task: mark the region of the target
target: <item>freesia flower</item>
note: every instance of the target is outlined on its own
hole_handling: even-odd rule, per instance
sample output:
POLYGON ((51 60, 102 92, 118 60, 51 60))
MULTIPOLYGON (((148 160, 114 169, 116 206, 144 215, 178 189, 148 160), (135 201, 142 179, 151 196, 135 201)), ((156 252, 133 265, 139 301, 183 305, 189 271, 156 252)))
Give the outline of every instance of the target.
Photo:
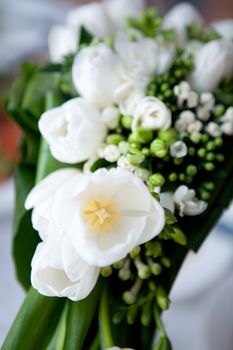
POLYGON ((144 243, 150 240, 159 234, 163 228, 165 223, 164 211, 159 202, 154 199, 149 192, 143 181, 129 171, 119 170, 103 171, 83 176, 72 177, 69 182, 66 183, 56 191, 54 203, 54 214, 59 225, 68 235, 71 243, 82 259, 91 265, 101 267, 108 266, 117 261, 123 258, 136 246, 144 243))
POLYGON ((225 38, 230 39, 232 39, 233 37, 233 20, 231 19, 224 19, 226 20, 221 20, 213 22, 211 25, 219 34, 225 38))
POLYGON ((86 298, 90 293, 94 287, 98 278, 100 269, 89 265, 85 262, 82 259, 74 249, 65 235, 55 226, 50 226, 50 232, 46 241, 39 244, 32 260, 31 284, 41 294, 47 296, 66 297, 74 301, 80 300, 86 298))
POLYGON ((120 116, 120 112, 118 108, 114 106, 110 106, 108 107, 107 107, 103 110, 101 115, 102 119, 106 126, 110 129, 116 129, 119 124, 120 116))
POLYGON ((69 27, 74 29, 78 34, 82 26, 90 33, 94 36, 104 38, 112 35, 113 31, 112 25, 108 17, 107 13, 103 4, 99 3, 93 3, 80 6, 75 9, 70 11, 67 17, 67 23, 69 27))
POLYGON ((233 136, 233 107, 229 107, 226 111, 224 115, 222 116, 221 121, 222 123, 221 128, 223 133, 228 136, 233 136))
POLYGON ((172 157, 178 158, 182 158, 186 156, 188 152, 188 149, 186 144, 182 141, 178 141, 174 143, 173 143, 170 148, 170 153, 172 157))
POLYGON ((233 73, 233 44, 229 40, 225 39, 218 40, 212 41, 204 45, 196 57, 195 68, 194 72, 191 74, 190 81, 192 87, 199 91, 212 91, 217 88, 219 84, 223 81, 228 81, 232 79, 233 73))
POLYGON ((77 51, 78 47, 79 33, 66 26, 58 25, 51 27, 48 40, 48 45, 50 57, 52 62, 61 62, 64 57, 69 54, 74 53, 77 51))
POLYGON ((166 14, 164 18, 164 27, 167 28, 171 28, 175 30, 177 34, 178 40, 180 44, 185 44, 185 43, 187 39, 186 30, 187 26, 193 23, 198 22, 202 22, 202 18, 201 15, 197 9, 191 4, 187 2, 182 2, 172 7, 166 14))
POLYGON ((73 63, 72 74, 73 82, 75 87, 82 97, 86 98, 98 108, 102 109, 113 104, 114 100, 114 91, 120 84, 122 80, 122 69, 120 61, 118 57, 111 48, 104 44, 99 44, 99 45, 82 49, 77 55, 73 63))
POLYGON ((176 205, 179 210, 179 214, 181 217, 185 215, 190 216, 194 216, 199 215, 204 212, 207 208, 207 204, 205 201, 199 200, 198 200, 196 196, 196 192, 192 189, 190 189, 186 186, 185 185, 181 185, 176 191, 174 194, 174 200, 176 205))
POLYGON ((32 217, 32 222, 34 229, 38 231, 40 236, 42 240, 46 239, 48 235, 48 229, 51 222, 55 223, 54 222, 52 211, 53 204, 55 193, 55 191, 67 181, 69 181, 73 176, 78 174, 76 169, 62 169, 54 172, 48 176, 40 182, 32 189, 27 198, 25 204, 25 208, 28 210, 33 208, 32 217))
POLYGON ((154 97, 143 97, 137 102, 134 113, 133 129, 139 125, 144 128, 155 130, 166 130, 171 126, 172 120, 171 116, 171 112, 162 101, 154 97))
POLYGON ((215 98, 213 94, 212 93, 204 92, 200 94, 200 102, 198 107, 197 108, 197 115, 199 119, 203 121, 207 121, 210 117, 211 116, 211 112, 215 104, 215 98))
POLYGON ((78 163, 83 161, 94 155, 97 149, 104 139, 106 135, 106 128, 101 118, 99 111, 95 108, 86 100, 82 98, 74 98, 59 107, 49 110, 42 115, 39 124, 39 128, 46 141, 48 142, 52 155, 59 161, 67 163, 78 163))
POLYGON ((174 89, 174 93, 177 97, 177 102, 179 107, 181 107, 185 105, 187 105, 188 108, 193 108, 197 106, 198 104, 198 94, 194 91, 192 91, 190 86, 188 82, 184 81, 183 81, 179 83, 181 84, 175 86, 174 89))
POLYGON ((205 129, 206 131, 210 136, 215 137, 221 136, 222 132, 220 127, 217 123, 213 122, 209 122, 206 127, 205 129))
POLYGON ((145 6, 144 0, 105 0, 104 3, 105 8, 109 18, 111 22, 114 26, 115 30, 118 30, 122 28, 126 25, 126 19, 129 17, 133 18, 137 18, 145 6))

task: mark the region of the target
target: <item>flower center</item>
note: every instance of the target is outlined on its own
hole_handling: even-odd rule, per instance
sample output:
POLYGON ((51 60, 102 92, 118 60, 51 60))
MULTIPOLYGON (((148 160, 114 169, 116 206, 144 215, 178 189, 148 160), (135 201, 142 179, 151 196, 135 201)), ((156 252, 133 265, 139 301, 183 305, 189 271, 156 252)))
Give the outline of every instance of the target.
POLYGON ((83 214, 87 219, 88 223, 93 230, 97 233, 104 233, 104 232, 112 230, 113 226, 113 222, 117 220, 120 216, 119 212, 115 209, 112 203, 106 203, 104 204, 99 201, 95 200, 92 200, 88 205, 86 210, 84 210, 83 214))

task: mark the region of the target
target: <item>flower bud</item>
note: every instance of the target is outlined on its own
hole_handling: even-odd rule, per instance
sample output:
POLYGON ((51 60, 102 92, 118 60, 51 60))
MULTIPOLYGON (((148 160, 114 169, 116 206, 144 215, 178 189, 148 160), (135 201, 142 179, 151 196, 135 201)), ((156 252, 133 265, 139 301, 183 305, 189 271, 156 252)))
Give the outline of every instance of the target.
POLYGON ((166 144, 163 140, 156 139, 151 143, 150 150, 152 155, 159 158, 163 158, 167 155, 168 151, 168 148, 166 144))

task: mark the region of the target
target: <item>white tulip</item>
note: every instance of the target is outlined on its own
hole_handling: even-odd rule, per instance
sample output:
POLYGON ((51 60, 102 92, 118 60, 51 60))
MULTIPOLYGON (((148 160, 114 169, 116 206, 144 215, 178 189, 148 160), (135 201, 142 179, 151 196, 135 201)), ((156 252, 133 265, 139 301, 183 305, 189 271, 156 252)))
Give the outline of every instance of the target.
POLYGON ((121 28, 125 27, 127 18, 130 17, 134 18, 138 18, 139 14, 143 11, 144 7, 145 7, 144 0, 105 0, 104 3, 105 8, 107 12, 109 18, 111 22, 114 26, 115 30, 119 30, 121 28))
POLYGON ((170 148, 170 153, 172 157, 177 158, 182 158, 186 156, 188 152, 188 149, 186 144, 182 141, 178 141, 174 143, 173 143, 170 148))
POLYGON ((71 180, 72 176, 77 175, 78 170, 72 169, 62 169, 54 172, 48 176, 40 182, 32 189, 27 198, 25 204, 26 210, 33 209, 32 216, 32 222, 34 229, 38 231, 40 236, 43 241, 48 237, 49 226, 51 222, 54 222, 52 210, 54 198, 55 193, 56 189, 63 185, 65 182, 71 180))
POLYGON ((112 26, 105 10, 105 7, 100 3, 93 3, 77 7, 76 9, 70 11, 67 18, 67 22, 68 26, 79 32, 82 26, 90 33, 95 36, 102 38, 106 37, 111 36, 112 32, 112 26))
POLYGON ((224 20, 216 21, 212 23, 212 26, 214 29, 216 31, 222 36, 225 38, 229 39, 233 39, 233 19, 226 19, 224 20))
POLYGON ((57 25, 57 26, 52 27, 49 33, 48 41, 48 45, 50 57, 52 62, 61 62, 64 58, 67 55, 76 52, 78 48, 78 43, 79 37, 78 33, 70 28, 61 25, 57 25))
POLYGON ((86 98, 98 108, 104 108, 113 104, 114 100, 114 91, 120 84, 122 80, 121 76, 122 74, 122 68, 118 57, 111 48, 104 44, 99 44, 99 45, 82 49, 77 55, 73 63, 72 74, 73 82, 75 87, 82 97, 86 98))
POLYGON ((59 224, 68 235, 71 243, 83 260, 91 265, 102 267, 111 265, 113 263, 126 257, 129 252, 136 246, 144 243, 150 240, 159 234, 163 229, 165 222, 165 218, 164 211, 159 202, 154 199, 149 192, 143 181, 129 171, 119 170, 105 171, 84 175, 80 180, 80 176, 74 177, 68 182, 56 191, 54 203, 54 214, 59 224))
POLYGON ((185 215, 188 216, 194 216, 199 215, 204 212, 207 208, 208 204, 204 201, 198 200, 196 196, 196 192, 192 189, 190 189, 186 186, 185 185, 181 185, 176 191, 174 194, 174 199, 175 203, 179 210, 179 214, 181 217, 185 215))
POLYGON ((86 100, 82 98, 74 98, 65 103, 61 106, 50 110, 43 114, 39 122, 39 128, 43 136, 48 143, 52 154, 54 158, 62 162, 69 163, 78 163, 86 160, 94 155, 97 149, 104 139, 106 135, 106 128, 97 109, 96 109, 86 100))
POLYGON ((66 236, 62 234, 56 226, 54 226, 45 242, 39 244, 32 260, 31 282, 33 287, 42 295, 54 297, 66 297, 74 301, 82 300, 88 296, 93 289, 97 281, 100 272, 99 268, 91 266, 84 262, 72 246, 66 236))
POLYGON ((154 97, 144 97, 139 100, 136 106, 133 117, 134 117, 133 124, 133 129, 139 125, 144 128, 155 130, 164 130, 168 129, 171 125, 172 121, 171 112, 162 101, 154 97))
POLYGON ((199 12, 194 6, 187 2, 183 2, 176 5, 169 10, 166 14, 164 18, 164 27, 167 28, 171 28, 175 30, 177 35, 178 41, 180 44, 184 44, 186 42, 187 38, 186 31, 186 27, 191 24, 197 22, 202 22, 202 18, 199 12))
POLYGON ((222 123, 221 128, 223 133, 228 136, 233 136, 233 107, 229 107, 226 111, 224 115, 222 116, 221 121, 222 123))
POLYGON ((201 92, 204 91, 214 91, 222 81, 228 81, 232 79, 233 73, 233 44, 229 41, 225 39, 218 40, 212 41, 204 45, 196 57, 195 68, 194 72, 191 74, 190 81, 192 87, 201 92))
POLYGON ((113 106, 108 106, 110 107, 106 107, 102 112, 101 117, 106 126, 110 129, 115 129, 118 127, 120 119, 120 112, 118 108, 113 106))

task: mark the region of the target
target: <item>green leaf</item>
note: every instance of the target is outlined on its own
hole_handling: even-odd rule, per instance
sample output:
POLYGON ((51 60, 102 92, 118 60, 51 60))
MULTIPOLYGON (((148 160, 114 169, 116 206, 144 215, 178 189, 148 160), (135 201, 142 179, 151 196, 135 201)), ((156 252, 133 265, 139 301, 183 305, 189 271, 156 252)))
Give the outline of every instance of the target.
POLYGON ((88 32, 85 28, 85 27, 82 26, 81 29, 80 35, 79 46, 83 45, 88 46, 90 45, 94 37, 93 36, 93 35, 88 32))
POLYGON ((63 309, 63 311, 60 317, 60 319, 55 332, 46 350, 63 350, 64 346, 65 336, 66 332, 67 314, 68 310, 69 302, 67 301, 63 309))
POLYGON ((35 168, 24 164, 20 164, 16 170, 15 175, 16 199, 16 203, 14 223, 13 255, 14 258, 17 276, 18 279, 25 289, 29 289, 30 285, 31 260, 37 245, 40 240, 37 232, 32 228, 31 219, 31 213, 26 211, 24 207, 24 204, 27 196, 34 184, 35 178, 35 168))
POLYGON ((77 302, 70 302, 69 307, 67 318, 67 330, 65 339, 64 350, 82 350, 83 345, 89 329, 95 314, 97 305, 99 302, 101 282, 98 282, 95 288, 89 296, 85 299, 81 301, 77 302))
POLYGON ((1 349, 4 350, 30 350, 35 349, 42 350, 46 349, 49 342, 55 330, 63 308, 65 300, 60 298, 48 298, 39 294, 33 289, 31 289, 28 294, 9 332, 1 349))
POLYGON ((166 222, 168 225, 172 225, 177 222, 177 218, 175 216, 169 209, 165 208, 164 207, 165 212, 166 222))

